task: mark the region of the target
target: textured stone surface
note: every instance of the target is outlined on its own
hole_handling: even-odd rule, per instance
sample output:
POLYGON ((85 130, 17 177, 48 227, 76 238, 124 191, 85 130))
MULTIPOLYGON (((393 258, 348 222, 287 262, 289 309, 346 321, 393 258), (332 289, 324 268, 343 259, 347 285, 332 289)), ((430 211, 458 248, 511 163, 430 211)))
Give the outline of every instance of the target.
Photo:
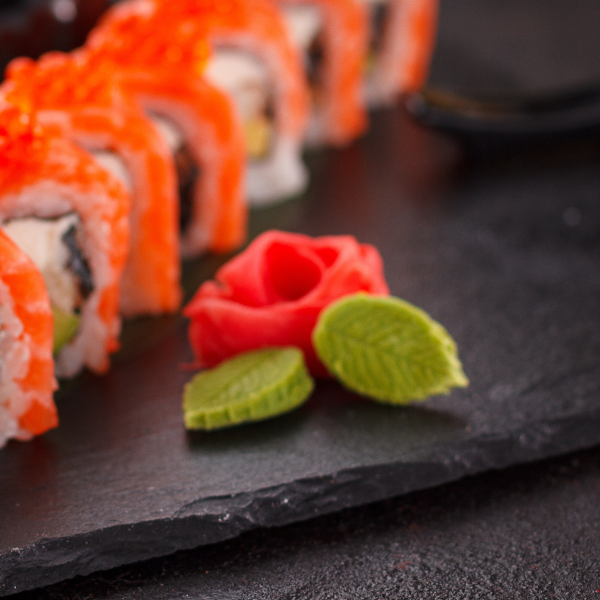
POLYGON ((189 598, 243 600, 371 600, 375 598, 385 600, 539 600, 594 600, 600 593, 600 570, 598 564, 598 537, 600 533, 600 449, 595 449, 561 458, 470 478, 453 484, 294 525, 248 533, 234 540, 76 580, 10 598, 14 600, 171 600, 189 598))

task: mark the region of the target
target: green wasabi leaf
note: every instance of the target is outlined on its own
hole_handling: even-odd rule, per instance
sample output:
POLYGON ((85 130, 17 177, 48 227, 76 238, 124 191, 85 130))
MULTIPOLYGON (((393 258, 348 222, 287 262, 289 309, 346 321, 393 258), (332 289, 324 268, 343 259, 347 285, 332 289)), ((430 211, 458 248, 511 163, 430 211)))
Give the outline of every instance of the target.
POLYGON ((334 375, 348 388, 382 402, 394 404, 405 404, 413 400, 423 400, 432 395, 447 394, 454 387, 466 387, 469 382, 463 371, 455 342, 443 326, 431 319, 427 313, 405 301, 396 298, 369 296, 363 293, 343 298, 323 311, 313 332, 313 343, 319 357, 329 370, 334 375))
POLYGON ((223 363, 213 369, 199 373, 185 386, 183 400, 184 421, 187 429, 212 430, 251 421, 258 421, 290 411, 303 404, 310 395, 314 387, 314 383, 305 366, 303 354, 299 349, 290 347, 266 349, 245 353, 223 363))
POLYGON ((74 337, 80 325, 81 317, 76 314, 64 311, 52 305, 51 307, 54 323, 54 339, 53 354, 58 354, 63 347, 65 345, 74 337))

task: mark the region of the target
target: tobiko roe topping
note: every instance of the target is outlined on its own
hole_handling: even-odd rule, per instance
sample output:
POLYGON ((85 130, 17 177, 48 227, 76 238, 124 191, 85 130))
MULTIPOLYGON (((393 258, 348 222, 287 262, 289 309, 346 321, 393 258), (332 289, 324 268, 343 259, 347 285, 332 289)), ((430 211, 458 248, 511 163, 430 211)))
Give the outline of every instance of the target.
POLYGON ((383 261, 377 249, 371 245, 361 244, 352 236, 329 236, 316 238, 278 231, 268 231, 254 240, 247 249, 222 267, 217 273, 214 280, 203 283, 183 312, 190 320, 189 339, 200 366, 211 367, 226 359, 246 351, 266 347, 296 346, 304 352, 309 370, 316 376, 329 376, 327 370, 318 359, 311 341, 311 335, 321 311, 333 302, 344 296, 362 291, 373 295, 389 295, 389 290, 383 274, 383 261))

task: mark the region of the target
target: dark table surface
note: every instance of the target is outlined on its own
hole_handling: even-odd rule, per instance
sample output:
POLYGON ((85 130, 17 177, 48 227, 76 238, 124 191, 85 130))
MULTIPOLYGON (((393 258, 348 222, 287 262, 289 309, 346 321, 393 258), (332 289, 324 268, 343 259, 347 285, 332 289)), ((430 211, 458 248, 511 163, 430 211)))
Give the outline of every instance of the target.
POLYGON ((600 448, 552 460, 466 479, 461 482, 286 527, 250 532, 232 541, 75 580, 40 590, 12 596, 15 600, 168 599, 287 599, 291 600, 360 599, 420 600, 497 599, 591 599, 600 597, 599 537, 600 533, 600 448))
MULTIPOLYGON (((473 477, 454 484, 287 527, 255 531, 224 543, 94 575, 17 596, 21 598, 296 598, 600 598, 600 506, 600 451, 594 449, 561 458, 473 477)), ((440 36, 431 76, 432 82, 458 91, 492 93, 546 92, 600 81, 599 41, 600 7, 595 2, 579 0, 568 5, 561 0, 453 0, 442 4, 440 36)), ((597 142, 562 148, 550 148, 500 159, 472 168, 456 159, 456 148, 449 143, 446 162, 423 169, 425 179, 433 172, 446 191, 484 177, 490 181, 532 176, 546 192, 558 189, 558 195, 580 197, 583 185, 596 199, 600 192, 589 186, 600 164, 597 142)), ((402 155, 409 176, 403 179, 418 197, 424 186, 431 190, 431 184, 418 176, 423 165, 411 165, 409 148, 402 155)), ((598 232, 593 232, 580 243, 593 243, 598 232)), ((255 228, 262 217, 254 214, 255 228)))

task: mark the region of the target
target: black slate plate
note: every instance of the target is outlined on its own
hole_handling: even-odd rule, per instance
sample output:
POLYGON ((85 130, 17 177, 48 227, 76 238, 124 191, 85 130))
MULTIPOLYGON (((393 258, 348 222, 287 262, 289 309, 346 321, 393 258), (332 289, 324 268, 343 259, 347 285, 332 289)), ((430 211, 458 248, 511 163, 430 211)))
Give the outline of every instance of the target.
MULTIPOLYGON (((67 578, 232 537, 255 527, 278 525, 457 479, 465 475, 600 443, 600 173, 594 152, 589 160, 554 163, 551 156, 524 166, 491 169, 454 181, 458 148, 447 141, 410 123, 398 110, 377 114, 370 135, 350 148, 310 156, 314 182, 306 197, 253 215, 253 233, 271 226, 314 234, 352 234, 381 248, 392 292, 425 308, 456 337, 472 387, 418 406, 397 410, 362 400, 329 381, 321 383, 306 407, 283 418, 221 433, 189 435, 182 429, 180 407, 182 385, 191 375, 180 367, 190 359, 183 321, 176 317, 130 323, 125 332, 124 349, 110 374, 102 378, 85 375, 65 385, 57 397, 62 427, 29 444, 11 443, 0 454, 0 596, 67 578)), ((223 260, 210 258, 186 266, 190 289, 223 260)))

